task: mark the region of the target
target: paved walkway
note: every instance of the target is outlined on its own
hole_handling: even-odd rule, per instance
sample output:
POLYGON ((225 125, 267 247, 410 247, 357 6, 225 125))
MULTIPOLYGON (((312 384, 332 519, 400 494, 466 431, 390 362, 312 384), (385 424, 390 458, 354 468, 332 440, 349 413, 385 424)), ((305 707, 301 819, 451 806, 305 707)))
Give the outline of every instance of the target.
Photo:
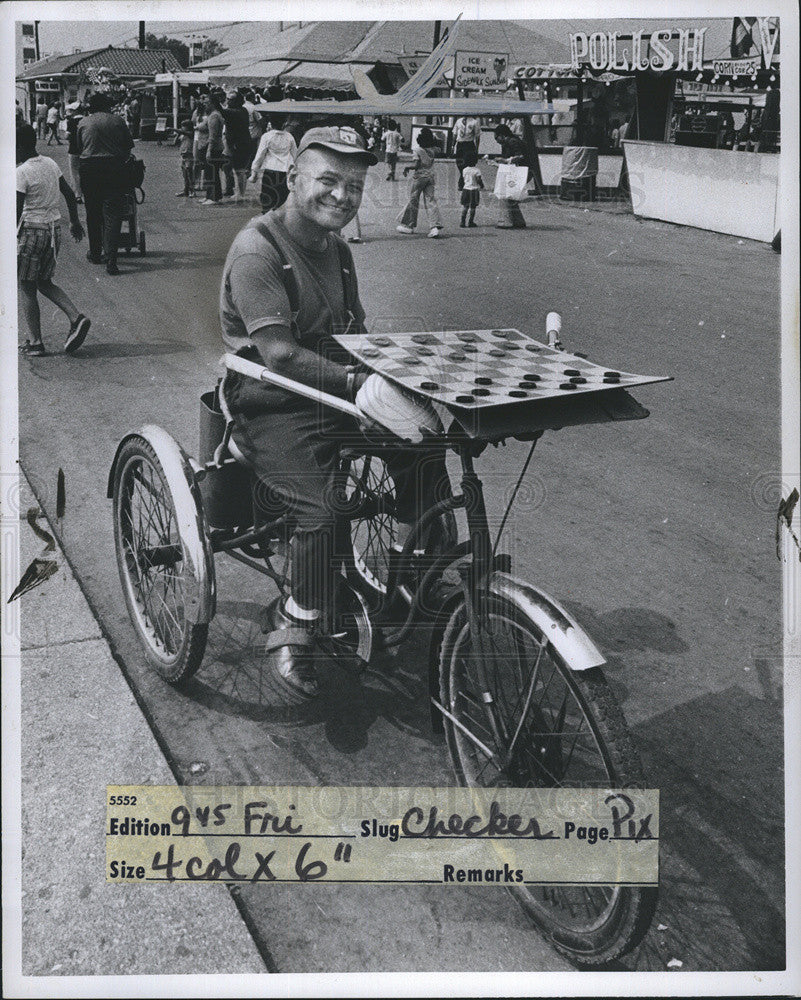
MULTIPOLYGON (((265 973, 266 968, 228 890, 220 884, 157 886, 105 883, 106 784, 174 784, 173 775, 60 549, 49 555, 59 563, 55 575, 21 598, 22 764, 22 904, 19 924, 24 944, 22 971, 25 976, 54 976, 237 973, 265 973)), ((37 503, 23 478, 20 495, 20 570, 42 552, 44 543, 31 532, 24 514, 37 503)))

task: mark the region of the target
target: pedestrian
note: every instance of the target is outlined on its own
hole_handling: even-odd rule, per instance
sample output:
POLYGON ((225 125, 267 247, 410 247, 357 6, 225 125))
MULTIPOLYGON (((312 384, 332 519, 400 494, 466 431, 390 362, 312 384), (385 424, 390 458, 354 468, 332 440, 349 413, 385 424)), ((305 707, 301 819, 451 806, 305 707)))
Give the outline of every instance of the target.
POLYGON ((22 355, 41 357, 47 353, 42 338, 38 293, 42 294, 66 314, 71 324, 65 342, 65 351, 72 354, 83 344, 90 326, 90 320, 80 312, 63 289, 53 282, 57 257, 60 247, 60 225, 59 192, 65 197, 70 217, 70 231, 76 242, 83 238, 84 232, 79 220, 76 199, 55 161, 36 152, 37 134, 33 127, 24 123, 16 129, 16 161, 18 277, 23 311, 30 336, 20 348, 22 355))
POLYGON ((194 167, 194 182, 193 186, 195 191, 201 191, 204 180, 206 169, 206 160, 209 136, 207 118, 205 110, 205 99, 201 98, 192 112, 192 123, 194 128, 192 158, 194 167))
POLYGON ((441 216, 435 194, 435 175, 434 170, 436 141, 432 132, 428 127, 424 126, 420 131, 414 151, 414 162, 403 169, 404 178, 410 171, 414 171, 409 200, 400 217, 400 223, 396 228, 399 233, 413 234, 417 225, 420 197, 424 197, 424 203, 429 214, 430 230, 428 234, 429 238, 438 238, 443 227, 441 216))
POLYGON ((37 135, 39 139, 44 139, 46 134, 47 126, 48 107, 45 101, 44 97, 40 96, 37 101, 35 116, 37 135))
MULTIPOLYGON (((522 139, 513 133, 507 125, 501 124, 496 127, 494 134, 496 141, 501 148, 501 157, 497 162, 518 165, 527 165, 526 147, 522 139)), ((499 198, 499 218, 496 224, 496 228, 509 229, 523 229, 527 227, 518 203, 510 198, 499 198)))
POLYGON ((225 123, 225 139, 228 156, 236 181, 236 202, 244 202, 249 167, 251 160, 251 140, 248 113, 244 106, 244 98, 239 92, 231 92, 228 96, 227 105, 222 111, 225 123))
POLYGON ((244 103, 244 107, 248 114, 249 131, 250 139, 250 156, 248 166, 250 170, 252 162, 255 157, 261 137, 264 133, 265 128, 263 116, 259 110, 256 101, 256 93, 252 90, 248 90, 245 94, 244 103))
POLYGON ((138 99, 135 95, 129 103, 127 111, 129 127, 132 138, 138 139, 140 135, 141 111, 141 106, 138 99))
POLYGON ((48 107, 46 119, 47 129, 48 135, 47 144, 49 147, 54 139, 59 146, 62 144, 58 135, 58 129, 60 118, 60 108, 59 103, 55 102, 48 107))
POLYGON ((458 189, 462 190, 464 185, 463 180, 463 172, 467 155, 475 153, 477 161, 481 131, 480 119, 470 116, 464 116, 457 119, 454 126, 455 160, 459 174, 458 189))
POLYGON ((70 182, 78 203, 82 204, 82 197, 80 181, 79 165, 80 161, 77 136, 77 126, 84 114, 83 105, 77 100, 67 104, 65 110, 67 115, 66 122, 68 145, 68 154, 70 174, 70 182))
POLYGON ((190 119, 185 119, 180 123, 178 132, 179 144, 179 151, 181 162, 181 170, 183 181, 183 190, 176 193, 176 197, 194 197, 194 163, 192 154, 193 148, 194 130, 190 119))
POLYGON ((224 125, 221 100, 218 93, 211 93, 205 96, 206 123, 208 128, 208 145, 206 153, 205 183, 206 195, 204 200, 199 203, 204 206, 214 205, 221 202, 223 195, 220 175, 226 160, 225 152, 224 125))
POLYGON ((287 171, 294 162, 297 152, 296 142, 291 133, 284 128, 268 128, 261 139, 251 167, 250 181, 255 183, 261 173, 260 204, 263 212, 278 208, 286 201, 289 192, 287 184, 287 171))
POLYGON ((77 127, 80 180, 85 206, 89 247, 87 258, 91 263, 105 263, 107 275, 118 276, 117 254, 126 194, 130 188, 126 164, 134 144, 129 129, 121 116, 108 112, 108 99, 102 92, 95 92, 89 99, 89 114, 82 118, 77 127))
POLYGON ((402 138, 397 121, 390 120, 386 129, 383 134, 383 139, 385 147, 386 160, 388 172, 385 180, 394 182, 396 178, 395 174, 402 138))
POLYGON ((478 159, 476 150, 467 150, 464 155, 463 174, 463 189, 461 195, 462 210, 461 214, 460 227, 477 227, 474 220, 475 212, 480 200, 480 190, 484 189, 483 179, 480 170, 477 165, 478 159))

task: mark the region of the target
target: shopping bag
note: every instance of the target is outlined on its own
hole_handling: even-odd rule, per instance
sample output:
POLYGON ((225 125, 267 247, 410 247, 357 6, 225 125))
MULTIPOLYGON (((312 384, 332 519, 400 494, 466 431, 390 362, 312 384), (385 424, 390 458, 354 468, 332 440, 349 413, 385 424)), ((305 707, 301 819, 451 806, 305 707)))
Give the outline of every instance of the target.
POLYGON ((524 200, 527 195, 527 189, 528 167, 509 164, 501 164, 498 169, 495 183, 494 194, 497 198, 518 201, 524 200))

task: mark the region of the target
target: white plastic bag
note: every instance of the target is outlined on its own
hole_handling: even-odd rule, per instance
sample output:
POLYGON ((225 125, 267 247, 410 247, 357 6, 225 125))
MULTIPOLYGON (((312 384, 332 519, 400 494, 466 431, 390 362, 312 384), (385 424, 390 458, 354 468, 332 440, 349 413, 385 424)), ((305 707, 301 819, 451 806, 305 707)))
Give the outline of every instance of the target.
POLYGON ((527 195, 527 189, 528 167, 509 164, 501 164, 498 168, 493 195, 500 199, 507 199, 515 201, 523 201, 527 195))

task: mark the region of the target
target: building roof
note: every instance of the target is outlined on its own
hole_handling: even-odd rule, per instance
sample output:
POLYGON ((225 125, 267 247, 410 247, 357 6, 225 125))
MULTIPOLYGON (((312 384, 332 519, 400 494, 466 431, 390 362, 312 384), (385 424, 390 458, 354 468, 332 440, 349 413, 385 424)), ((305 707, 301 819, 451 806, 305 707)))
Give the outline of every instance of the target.
POLYGON ((92 68, 104 67, 117 77, 148 77, 164 71, 170 72, 180 70, 181 66, 175 54, 170 49, 134 49, 109 47, 48 58, 27 66, 17 79, 23 81, 63 75, 70 76, 79 76, 92 68))
MULTIPOLYGON (((281 59, 315 27, 315 22, 306 23, 301 26, 294 24, 281 28, 274 22, 251 22, 248 36, 237 44, 233 44, 227 50, 194 65, 192 69, 227 70, 231 76, 237 68, 245 67, 242 71, 242 77, 250 74, 250 66, 281 59)), ((298 60, 291 60, 293 64, 298 60)))
MULTIPOLYGON (((300 59, 316 59, 338 62, 346 61, 364 63, 397 63, 399 56, 432 51, 433 45, 433 21, 386 21, 381 22, 320 22, 288 55, 300 59)), ((462 19, 459 26, 458 50, 509 53, 510 63, 559 63, 569 60, 569 46, 512 21, 462 19)))

